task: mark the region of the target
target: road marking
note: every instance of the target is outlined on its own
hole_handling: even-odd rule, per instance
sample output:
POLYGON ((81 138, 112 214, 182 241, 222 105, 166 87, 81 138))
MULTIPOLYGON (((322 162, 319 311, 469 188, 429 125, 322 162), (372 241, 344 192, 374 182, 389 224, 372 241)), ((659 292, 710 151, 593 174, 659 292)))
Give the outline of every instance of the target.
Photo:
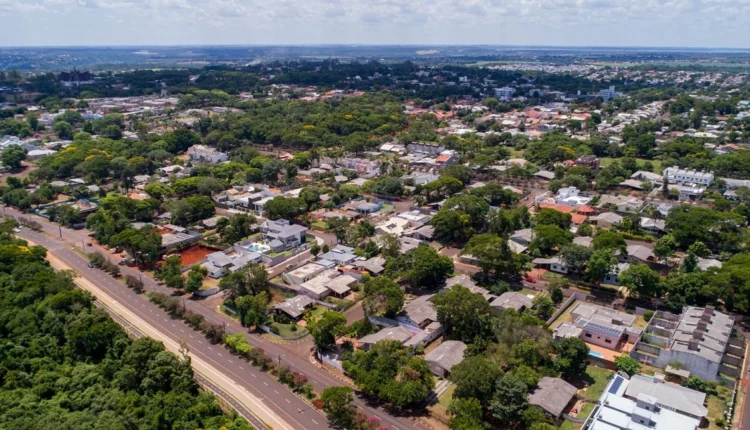
POLYGON ((184 329, 180 329, 181 332, 184 333, 185 333, 184 329))
POLYGON ((255 378, 257 378, 257 376, 253 373, 250 374, 255 378))
POLYGON ((229 359, 228 361, 233 364, 234 364, 233 360, 229 359))
POLYGON ((289 401, 289 400, 285 398, 285 401, 290 404, 292 403, 289 401))
POLYGON ((192 334, 189 334, 190 339, 191 338, 194 338, 192 334))
POLYGON ((276 390, 274 388, 274 392, 277 394, 281 394, 276 390))
POLYGON ((173 328, 174 326, 176 329, 176 325, 175 324, 171 324, 173 328))
POLYGON ((243 370, 245 369, 241 366, 238 367, 242 370, 243 370))
POLYGON ((264 380, 263 383, 265 386, 269 386, 268 385, 264 380))
POLYGON ((310 420, 317 425, 320 424, 318 422, 313 419, 310 420))
POLYGON ((222 357, 224 356, 220 353, 216 353, 221 357, 222 357))

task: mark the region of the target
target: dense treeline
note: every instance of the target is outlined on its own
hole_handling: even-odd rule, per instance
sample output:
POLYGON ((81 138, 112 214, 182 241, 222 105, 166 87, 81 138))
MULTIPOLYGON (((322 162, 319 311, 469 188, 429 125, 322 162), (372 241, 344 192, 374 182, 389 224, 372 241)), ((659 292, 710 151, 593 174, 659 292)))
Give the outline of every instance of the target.
POLYGON ((178 357, 164 349, 161 343, 145 338, 133 342, 107 314, 93 306, 93 298, 88 293, 75 289, 71 275, 55 273, 44 259, 46 252, 42 247, 28 247, 26 243, 10 236, 14 223, 5 222, 0 227, 0 359, 0 427, 7 429, 53 429, 72 428, 111 429, 126 428, 171 429, 251 429, 243 418, 226 416, 210 395, 200 393, 188 359, 178 357))

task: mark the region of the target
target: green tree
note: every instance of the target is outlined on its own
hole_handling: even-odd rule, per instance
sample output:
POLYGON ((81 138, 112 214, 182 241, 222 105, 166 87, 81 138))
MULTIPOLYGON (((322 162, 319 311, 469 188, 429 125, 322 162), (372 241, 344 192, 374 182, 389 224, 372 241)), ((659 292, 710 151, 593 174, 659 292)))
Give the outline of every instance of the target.
POLYGON ((282 219, 291 220, 301 215, 307 211, 307 207, 303 199, 297 198, 287 198, 282 196, 278 196, 267 202, 264 206, 265 215, 270 219, 275 220, 282 219))
POLYGON ((570 229, 571 221, 572 217, 571 214, 565 213, 552 209, 542 208, 536 216, 535 221, 537 225, 554 225, 566 231, 570 229))
POLYGON ((630 356, 625 354, 623 354, 615 358, 615 365, 618 371, 626 372, 630 377, 640 372, 641 366, 639 362, 630 356))
POLYGON ((622 236, 614 232, 607 230, 598 231, 592 242, 593 248, 596 250, 607 249, 605 248, 614 249, 625 250, 627 246, 626 242, 622 236))
POLYGON ((323 404, 323 410, 330 421, 334 424, 343 428, 350 428, 356 414, 356 410, 353 404, 354 398, 352 389, 345 386, 332 386, 323 390, 320 398, 323 404))
POLYGON ((379 315, 391 318, 401 311, 404 303, 404 293, 396 282, 384 276, 378 276, 380 277, 370 278, 364 283, 364 293, 363 308, 368 315, 379 315))
POLYGON ((345 316, 339 312, 331 311, 325 311, 318 320, 319 321, 314 322, 310 328, 310 332, 313 338, 315 344, 318 349, 323 349, 333 344, 337 336, 340 335, 347 321, 345 316))
POLYGON ((26 159, 26 151, 19 145, 8 145, 0 154, 0 161, 3 165, 9 169, 13 170, 17 169, 21 167, 21 163, 26 159))
POLYGON ((476 398, 485 405, 489 401, 494 391, 494 384, 498 377, 502 375, 502 371, 498 365, 484 357, 480 356, 469 356, 451 369, 450 380, 457 386, 453 396, 460 398, 476 398))
POLYGON ((530 247, 537 250, 544 255, 551 255, 555 249, 558 249, 572 241, 571 234, 557 226, 553 225, 538 225, 533 228, 534 238, 531 243, 530 247))
POLYGON ((619 279, 621 283, 629 289, 632 294, 644 297, 657 297, 661 291, 661 279, 660 275, 644 264, 635 264, 630 266, 619 274, 619 279))
POLYGON ((497 380, 495 392, 489 406, 489 408, 495 418, 509 425, 516 423, 522 418, 522 414, 527 405, 528 388, 518 377, 512 374, 506 374, 497 380))
POLYGON ((74 130, 72 125, 65 121, 56 122, 53 126, 53 129, 58 138, 68 140, 73 138, 73 134, 74 130))
POLYGON ((457 339, 470 344, 474 339, 486 336, 491 328, 491 309, 487 300, 483 297, 470 291, 464 287, 457 285, 446 291, 439 292, 431 299, 437 314, 438 321, 444 326, 449 337, 457 339))
POLYGON ((520 273, 520 264, 517 256, 509 247, 507 238, 503 238, 490 234, 480 234, 472 237, 465 246, 463 252, 465 254, 471 255, 477 259, 479 263, 479 267, 487 274, 492 274, 496 276, 515 277, 520 273))
POLYGON ((614 251, 610 248, 605 248, 594 251, 594 252, 589 260, 587 267, 587 276, 590 281, 595 282, 601 282, 605 277, 605 276, 613 271, 617 264, 617 260, 615 256, 614 251))
POLYGON ((448 427, 452 430, 480 430, 485 428, 483 420, 483 409, 479 400, 472 398, 458 398, 451 401, 447 411, 451 416, 448 427))
POLYGON ((556 310, 555 304, 550 297, 544 295, 540 295, 534 298, 533 302, 537 317, 543 320, 549 319, 556 310))
POLYGON ((573 378, 581 376, 585 373, 588 360, 589 349, 585 342, 579 338, 564 338, 555 345, 557 355, 554 360, 555 367, 562 373, 565 378, 573 378))
POLYGON ((675 240, 673 236, 668 234, 657 240, 654 245, 654 254, 658 257, 663 258, 670 257, 673 253, 677 246, 677 242, 675 240))
POLYGON ((263 290, 255 295, 246 295, 239 297, 236 301, 238 315, 243 326, 250 327, 256 326, 267 323, 267 314, 269 298, 268 293, 263 290))
POLYGON ((575 244, 568 244, 561 248, 559 255, 565 264, 572 272, 580 274, 584 272, 592 256, 594 251, 590 248, 575 244))
POLYGON ((201 265, 197 264, 191 267, 188 273, 187 280, 185 286, 186 292, 190 293, 194 293, 198 291, 202 288, 203 284, 203 280, 208 272, 206 268, 201 265))
POLYGON ((409 251, 398 259, 391 259, 387 264, 387 271, 394 273, 398 273, 406 279, 412 286, 425 288, 436 289, 442 284, 448 274, 452 273, 454 269, 452 260, 448 257, 439 255, 433 248, 425 245, 421 245, 409 251))

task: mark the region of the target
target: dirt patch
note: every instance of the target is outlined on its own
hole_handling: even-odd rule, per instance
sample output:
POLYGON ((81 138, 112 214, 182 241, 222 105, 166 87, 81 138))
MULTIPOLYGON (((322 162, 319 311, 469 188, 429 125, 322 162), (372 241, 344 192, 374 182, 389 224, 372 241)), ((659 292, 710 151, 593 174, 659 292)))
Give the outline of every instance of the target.
POLYGON ((186 248, 179 252, 180 257, 182 266, 187 266, 203 259, 208 255, 212 253, 217 251, 217 249, 210 248, 199 244, 194 244, 187 248, 186 248))

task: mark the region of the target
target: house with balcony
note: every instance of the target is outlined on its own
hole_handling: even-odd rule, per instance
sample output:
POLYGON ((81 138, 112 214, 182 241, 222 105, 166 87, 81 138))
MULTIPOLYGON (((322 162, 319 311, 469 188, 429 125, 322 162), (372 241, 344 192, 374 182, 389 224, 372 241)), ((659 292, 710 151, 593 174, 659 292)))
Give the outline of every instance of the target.
POLYGON ((270 246, 272 251, 277 252, 296 248, 302 245, 306 241, 307 227, 292 224, 287 220, 267 220, 260 226, 260 231, 266 243, 270 246))

